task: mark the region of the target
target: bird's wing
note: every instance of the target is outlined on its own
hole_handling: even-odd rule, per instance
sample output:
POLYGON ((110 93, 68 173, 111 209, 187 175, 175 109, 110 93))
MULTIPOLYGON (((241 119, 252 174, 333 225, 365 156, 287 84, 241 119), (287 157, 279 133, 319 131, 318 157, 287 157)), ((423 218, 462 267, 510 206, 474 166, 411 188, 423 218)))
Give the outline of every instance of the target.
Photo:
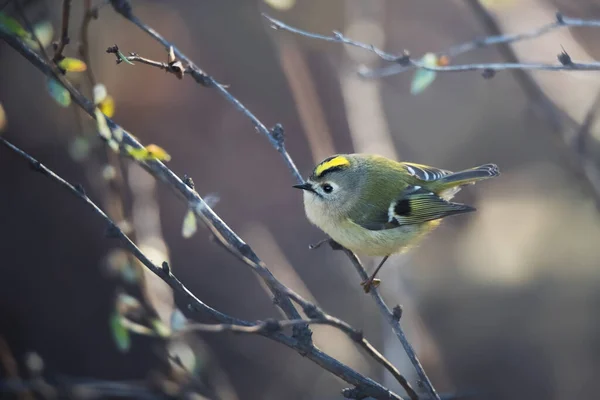
POLYGON ((461 213, 475 211, 475 208, 462 204, 450 202, 443 199, 434 193, 427 190, 419 186, 409 186, 404 189, 400 195, 396 198, 387 207, 362 207, 363 210, 360 215, 356 215, 349 217, 353 222, 369 230, 379 230, 392 229, 404 225, 420 224, 429 221, 434 220, 461 213))
POLYGON ((451 171, 441 169, 421 164, 406 162, 401 162, 401 164, 410 176, 417 178, 422 181, 434 181, 440 179, 445 176, 452 174, 451 171))

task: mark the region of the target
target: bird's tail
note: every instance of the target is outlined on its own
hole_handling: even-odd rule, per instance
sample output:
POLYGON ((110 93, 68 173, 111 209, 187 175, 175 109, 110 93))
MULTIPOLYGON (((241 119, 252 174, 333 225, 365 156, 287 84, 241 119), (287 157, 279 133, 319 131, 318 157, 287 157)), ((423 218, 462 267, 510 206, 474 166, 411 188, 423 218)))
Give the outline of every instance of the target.
POLYGON ((454 192, 458 191, 460 187, 493 177, 500 175, 497 165, 493 164, 486 164, 480 166, 450 174, 438 180, 436 183, 440 191, 445 191, 454 192), (457 191, 448 190, 453 188, 457 191))

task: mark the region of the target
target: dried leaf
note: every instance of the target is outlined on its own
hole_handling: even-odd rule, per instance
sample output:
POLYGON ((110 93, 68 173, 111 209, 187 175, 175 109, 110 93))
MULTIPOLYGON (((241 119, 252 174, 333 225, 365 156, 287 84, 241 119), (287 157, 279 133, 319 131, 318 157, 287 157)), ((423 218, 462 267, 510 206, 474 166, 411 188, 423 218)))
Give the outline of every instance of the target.
POLYGON ((131 342, 129 331, 125 327, 122 322, 122 317, 116 312, 111 315, 110 320, 110 325, 113 338, 119 350, 123 352, 127 352, 130 348, 131 342))
POLYGON ((56 80, 52 78, 47 78, 47 89, 51 96, 57 103, 63 107, 68 107, 71 103, 71 97, 69 92, 61 83, 56 80))
POLYGON ((60 68, 68 72, 82 72, 87 69, 87 65, 81 60, 75 58, 67 57, 59 61, 57 64, 60 68))
POLYGON ((192 237, 197 230, 197 222, 195 214, 193 210, 189 209, 186 214, 183 221, 182 231, 182 235, 184 238, 188 238, 192 237))

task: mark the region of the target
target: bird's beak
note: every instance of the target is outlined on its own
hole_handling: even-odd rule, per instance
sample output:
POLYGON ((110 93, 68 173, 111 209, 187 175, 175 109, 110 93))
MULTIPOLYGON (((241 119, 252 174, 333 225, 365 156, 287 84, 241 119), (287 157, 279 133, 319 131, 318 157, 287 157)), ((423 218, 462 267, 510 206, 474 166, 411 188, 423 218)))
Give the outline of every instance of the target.
POLYGON ((316 193, 311 184, 307 182, 304 182, 306 183, 295 185, 292 186, 295 188, 300 189, 316 193))

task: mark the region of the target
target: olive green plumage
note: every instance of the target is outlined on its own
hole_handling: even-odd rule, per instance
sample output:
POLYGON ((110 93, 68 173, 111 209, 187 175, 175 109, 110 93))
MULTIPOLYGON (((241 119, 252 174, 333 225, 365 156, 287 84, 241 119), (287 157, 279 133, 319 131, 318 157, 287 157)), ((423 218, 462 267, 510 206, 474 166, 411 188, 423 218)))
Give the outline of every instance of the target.
POLYGON ((452 215, 474 211, 474 207, 449 201, 463 186, 499 175, 497 165, 487 164, 459 172, 453 172, 420 164, 394 161, 378 155, 360 154, 338 154, 324 160, 317 165, 305 183, 296 187, 304 190, 304 204, 308 219, 341 245, 359 254, 385 256, 404 251, 437 226, 442 218, 452 215))

